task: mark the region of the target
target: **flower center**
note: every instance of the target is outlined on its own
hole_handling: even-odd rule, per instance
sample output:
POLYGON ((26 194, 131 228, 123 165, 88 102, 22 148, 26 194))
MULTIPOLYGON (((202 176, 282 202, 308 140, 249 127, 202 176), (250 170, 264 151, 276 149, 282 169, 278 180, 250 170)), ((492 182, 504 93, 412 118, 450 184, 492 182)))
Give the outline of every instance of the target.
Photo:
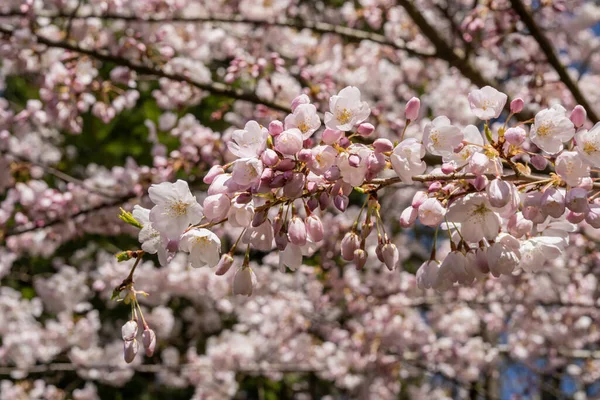
POLYGON ((540 136, 544 137, 550 134, 551 130, 553 127, 553 125, 552 124, 548 122, 545 122, 541 124, 541 125, 537 130, 537 135, 540 136))
POLYGON ((168 215, 172 217, 178 217, 187 214, 187 209, 189 205, 189 203, 184 202, 180 200, 176 200, 178 201, 172 202, 169 206, 168 215))
POLYGON ((594 143, 590 142, 586 142, 583 147, 584 152, 588 154, 598 151, 598 149, 594 143))
POLYGON ((338 113, 337 118, 338 120, 342 125, 347 123, 351 120, 352 116, 352 112, 346 108, 344 108, 344 109, 340 111, 338 109, 338 113))
POLYGON ((306 133, 309 129, 309 126, 305 123, 307 122, 303 122, 299 124, 298 123, 298 128, 302 133, 306 133))

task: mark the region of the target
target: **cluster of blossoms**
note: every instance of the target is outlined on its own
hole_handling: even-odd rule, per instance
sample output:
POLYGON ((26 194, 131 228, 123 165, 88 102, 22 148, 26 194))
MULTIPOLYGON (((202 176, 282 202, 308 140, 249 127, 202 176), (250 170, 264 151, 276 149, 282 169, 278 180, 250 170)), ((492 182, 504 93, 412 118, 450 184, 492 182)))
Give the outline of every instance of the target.
POLYGON ((586 131, 583 127, 586 117, 584 108, 577 106, 568 117, 565 109, 559 106, 540 111, 532 120, 508 125, 523 109, 524 101, 517 98, 510 103, 510 114, 502 121, 498 120, 506 106, 508 96, 490 87, 472 91, 468 97, 472 111, 482 122, 482 129, 471 124, 461 129, 443 115, 424 125, 423 133, 404 139, 406 127, 419 118, 420 101, 415 97, 407 103, 405 129, 396 143, 383 138, 368 142, 376 127, 367 122, 371 110, 356 87, 347 87, 330 99, 324 130, 317 109, 304 94, 292 101, 291 112, 283 121, 273 120, 266 127, 253 120, 233 132, 228 147, 235 159, 225 165, 213 165, 204 178, 209 187, 201 207, 184 180, 154 185, 148 191, 154 206, 151 210, 139 208, 133 213, 143 227, 139 236, 144 251, 157 255, 164 266, 177 251, 187 252, 192 267, 216 267, 216 275, 222 275, 232 266, 234 251, 243 243, 246 247, 244 260, 234 277, 233 290, 236 294, 251 295, 257 279, 249 266, 250 249, 267 252, 275 247, 279 252, 279 270, 295 270, 302 265, 303 256, 312 254, 326 235, 320 215, 330 206, 344 213, 353 189, 363 195, 363 207, 340 244, 341 257, 362 270, 369 256, 366 247, 367 239, 374 230, 377 236, 376 257, 392 271, 399 265, 399 251, 386 232, 377 190, 394 183, 427 182, 426 189, 415 193, 411 205, 400 215, 399 224, 406 229, 417 223, 437 229, 431 258, 416 271, 418 287, 445 290, 455 284, 468 284, 489 276, 511 275, 515 270, 537 271, 550 259, 556 258, 567 247, 569 235, 584 221, 595 228, 600 227, 600 205, 593 201, 594 178, 589 175, 593 167, 600 167, 600 124, 586 131), (211 228, 224 223, 241 232, 227 253, 221 255, 223 244, 211 228), (445 230, 450 238, 451 252, 441 259, 435 256, 438 229, 445 230), (442 158, 442 165, 427 172, 426 153, 442 158), (549 175, 532 175, 530 165, 538 171, 550 170, 549 175))

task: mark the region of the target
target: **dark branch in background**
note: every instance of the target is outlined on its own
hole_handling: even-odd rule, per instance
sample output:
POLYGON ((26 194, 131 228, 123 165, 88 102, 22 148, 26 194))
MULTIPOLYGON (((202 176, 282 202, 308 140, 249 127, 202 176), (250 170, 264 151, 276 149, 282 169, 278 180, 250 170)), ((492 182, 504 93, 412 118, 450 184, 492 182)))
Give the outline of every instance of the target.
MULTIPOLYGON (((124 58, 98 51, 85 49, 65 41, 55 41, 33 33, 34 36, 39 44, 43 44, 49 47, 62 49, 86 55, 101 61, 112 63, 117 65, 124 66, 141 74, 147 74, 167 78, 172 80, 185 82, 200 89, 214 94, 258 104, 262 104, 272 109, 290 113, 289 107, 258 97, 256 94, 243 91, 245 90, 233 88, 221 83, 216 82, 208 83, 201 83, 194 80, 187 76, 180 74, 175 74, 166 72, 154 66, 138 64, 132 62, 124 58)), ((14 35, 14 30, 2 27, 0 27, 0 33, 10 36, 14 35)))
POLYGON ((594 123, 599 121, 598 115, 583 95, 580 90, 577 84, 571 77, 560 61, 551 43, 535 22, 533 18, 529 13, 521 0, 510 0, 513 8, 528 29, 531 35, 537 42, 549 62, 557 72, 561 80, 569 90, 576 101, 586 109, 588 118, 594 123))
MULTIPOLYGON (((285 18, 277 18, 256 20, 246 19, 239 15, 213 14, 209 16, 195 17, 180 17, 176 16, 155 18, 151 17, 144 17, 106 13, 106 14, 73 15, 62 13, 49 13, 47 14, 37 14, 38 16, 53 19, 59 18, 80 19, 88 19, 113 20, 140 23, 213 23, 236 24, 245 24, 255 26, 266 26, 287 27, 299 30, 307 29, 322 34, 335 34, 346 39, 351 42, 359 42, 363 40, 368 40, 383 45, 392 47, 398 50, 402 50, 415 57, 436 57, 435 54, 422 53, 406 46, 402 40, 391 40, 380 34, 322 22, 302 21, 285 18)), ((7 17, 26 16, 18 10, 7 13, 0 13, 0 17, 7 17)))

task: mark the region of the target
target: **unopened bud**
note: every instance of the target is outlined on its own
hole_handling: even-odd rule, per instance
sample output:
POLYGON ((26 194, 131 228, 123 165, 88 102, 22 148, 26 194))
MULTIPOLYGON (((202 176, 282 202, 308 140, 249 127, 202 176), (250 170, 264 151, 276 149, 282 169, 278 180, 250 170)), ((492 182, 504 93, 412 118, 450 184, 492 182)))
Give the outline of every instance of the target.
POLYGON ((209 170, 203 179, 203 182, 207 184, 211 184, 215 178, 219 175, 223 174, 225 172, 222 166, 218 165, 213 165, 209 170))
POLYGON ((146 356, 151 357, 153 354, 155 349, 156 343, 156 337, 155 332, 151 329, 146 328, 143 332, 142 336, 143 340, 143 345, 145 349, 145 352, 146 356))
POLYGON ((344 260, 348 261, 352 261, 354 257, 354 252, 358 249, 360 245, 360 241, 358 235, 353 232, 348 232, 344 237, 341 242, 341 255, 344 260))
POLYGON ((538 170, 543 170, 547 167, 548 161, 546 158, 541 155, 537 154, 536 154, 531 157, 530 161, 533 166, 538 170))
POLYGON ((380 153, 384 153, 389 152, 393 150, 393 143, 388 139, 383 138, 379 138, 374 141, 373 146, 375 152, 380 153))
POLYGON ((375 128, 372 124, 368 123, 363 123, 358 126, 357 131, 358 134, 364 137, 368 137, 369 136, 374 132, 375 128))
POLYGON ((294 216, 291 220, 289 225, 288 232, 288 237, 290 242, 298 246, 302 246, 306 244, 307 240, 307 231, 306 226, 304 222, 300 217, 294 216))
POLYGON ((400 258, 399 252, 395 244, 391 243, 388 243, 383 246, 382 251, 382 255, 385 264, 388 269, 392 271, 396 268, 399 262, 400 258))
POLYGON ((137 336, 138 330, 138 325, 137 321, 131 320, 127 321, 122 327, 122 336, 123 340, 127 341, 131 341, 132 340, 137 336))
POLYGON ((573 110, 570 116, 570 119, 573 123, 576 128, 582 127, 585 122, 587 115, 586 109, 581 106, 582 105, 577 105, 573 110))
POLYGON ((232 290, 234 295, 243 295, 248 296, 252 295, 253 289, 256 283, 256 277, 254 273, 251 268, 247 267, 241 267, 236 273, 234 277, 232 290))
POLYGON ((349 199, 347 196, 343 195, 336 195, 334 199, 334 204, 337 209, 343 212, 345 211, 349 203, 349 199))
POLYGON ((367 259, 367 253, 362 249, 356 249, 354 252, 353 262, 355 263, 357 271, 358 270, 362 270, 366 263, 367 259))
POLYGON ((318 216, 314 215, 309 215, 306 219, 305 223, 308 236, 310 237, 312 241, 316 243, 322 241, 324 237, 324 230, 323 225, 321 220, 318 216))
POLYGON ((505 131, 504 137, 506 141, 507 142, 512 145, 516 146, 520 145, 524 142, 526 137, 526 133, 524 129, 520 127, 511 127, 505 131))
POLYGON ((326 128, 323 132, 322 136, 322 140, 325 144, 330 145, 335 143, 338 142, 341 137, 344 136, 344 132, 342 131, 326 128))
POLYGON ((359 156, 355 154, 351 154, 348 158, 348 162, 351 167, 356 167, 360 166, 361 159, 360 156, 359 156))
POLYGON ((408 228, 412 227, 415 223, 418 216, 418 208, 413 207, 411 206, 412 207, 408 207, 401 213, 400 220, 400 224, 402 228, 408 228))
POLYGON ((276 120, 271 122, 270 121, 268 129, 270 134, 275 137, 276 136, 283 132, 284 128, 283 123, 280 121, 276 120))
POLYGON ((515 114, 519 113, 523 110, 524 106, 524 100, 521 98, 516 98, 510 102, 510 111, 515 114))
POLYGON ((124 343, 124 359, 126 363, 130 363, 134 360, 136 355, 137 355, 139 349, 139 345, 136 339, 132 339, 134 340, 125 340, 124 343))
POLYGON ((570 210, 577 213, 584 213, 588 210, 589 206, 587 196, 588 198, 588 191, 582 188, 573 188, 568 190, 566 196, 566 207, 570 210))
POLYGON ((224 253, 221 257, 218 264, 216 266, 215 273, 217 276, 221 276, 228 272, 228 271, 232 265, 234 260, 232 256, 228 253, 224 253))
POLYGON ((262 153, 261 158, 266 167, 270 167, 274 166, 280 161, 279 157, 275 151, 271 149, 267 149, 262 153))
POLYGON ((455 163, 443 163, 441 167, 441 169, 442 173, 446 174, 450 174, 454 172, 455 172, 456 168, 454 164, 455 163))
POLYGON ((420 107, 420 101, 417 97, 412 97, 407 103, 405 107, 405 118, 408 120, 414 121, 418 118, 420 107))
POLYGON ((507 205, 510 201, 512 197, 511 192, 510 184, 500 179, 493 179, 487 187, 486 192, 487 192, 489 201, 492 206, 497 208, 501 208, 507 205))

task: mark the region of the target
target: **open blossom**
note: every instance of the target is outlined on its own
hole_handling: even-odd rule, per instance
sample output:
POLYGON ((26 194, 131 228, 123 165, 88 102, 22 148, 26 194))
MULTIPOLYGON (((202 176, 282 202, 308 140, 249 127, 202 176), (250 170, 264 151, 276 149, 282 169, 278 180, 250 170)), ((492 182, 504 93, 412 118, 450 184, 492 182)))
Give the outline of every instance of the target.
POLYGON ((519 241, 511 235, 501 234, 499 239, 488 248, 486 253, 489 269, 493 276, 498 277, 501 275, 508 275, 512 273, 515 268, 519 265, 521 255, 519 249, 519 241))
POLYGON ((459 199, 452 204, 448 211, 448 221, 453 222, 460 223, 460 232, 466 241, 476 243, 483 239, 492 240, 496 238, 499 232, 500 224, 500 218, 492 209, 492 207, 485 195, 479 193, 471 194, 459 199))
POLYGON ((443 220, 447 210, 437 199, 431 198, 427 198, 419 207, 418 214, 420 222, 424 225, 432 227, 437 227, 443 220))
POLYGON ((207 266, 212 268, 218 264, 220 257, 221 242, 218 236, 212 232, 206 229, 192 229, 183 235, 180 244, 180 250, 190 253, 189 259, 193 267, 198 268, 207 266))
POLYGON ((182 180, 177 180, 175 183, 165 182, 153 185, 148 190, 150 199, 156 205, 150 210, 149 219, 155 229, 164 234, 170 239, 175 239, 191 224, 198 223, 202 217, 202 206, 196 201, 196 197, 191 194, 188 183, 182 180))
POLYGON ((348 131, 368 118, 370 114, 370 108, 366 102, 361 102, 361 94, 359 89, 353 86, 348 86, 340 91, 337 95, 332 96, 329 103, 330 111, 325 113, 325 124, 327 128, 342 131, 348 131))
POLYGON ((536 114, 535 119, 530 132, 530 138, 533 143, 545 152, 552 154, 558 153, 563 147, 563 143, 572 139, 575 134, 575 128, 573 124, 566 114, 566 110, 561 105, 556 105, 551 108, 542 110, 536 114))
POLYGON ((155 254, 162 249, 165 250, 161 243, 162 243, 160 232, 155 229, 149 219, 150 210, 137 205, 135 205, 132 212, 133 217, 143 226, 138 235, 142 250, 150 254, 155 254))
POLYGON ((311 150, 313 156, 307 165, 309 169, 316 174, 322 174, 330 168, 335 162, 338 154, 336 150, 332 146, 326 145, 321 146, 317 146, 311 150))
POLYGON ((393 153, 390 157, 391 162, 394 170, 404 183, 412 183, 412 177, 424 173, 426 169, 426 164, 421 160, 425 155, 425 147, 414 138, 410 138, 403 141, 394 148, 393 153))
POLYGON ((340 171, 343 181, 353 186, 359 186, 364 182, 366 174, 368 170, 367 160, 370 154, 372 154, 372 150, 362 145, 352 145, 347 152, 340 153, 337 158, 337 165, 340 171))
POLYGON ((582 160, 581 156, 576 152, 564 151, 557 157, 555 165, 556 172, 569 186, 576 186, 581 183, 582 179, 589 176, 589 168, 582 160))
POLYGON ((312 104, 299 104, 294 110, 292 114, 290 114, 286 117, 284 122, 286 130, 294 128, 298 129, 301 131, 303 139, 307 139, 312 136, 315 131, 321 126, 321 121, 317 113, 316 107, 312 104))
POLYGON ((448 153, 444 155, 444 161, 454 163, 457 168, 467 164, 475 153, 481 153, 483 149, 482 146, 484 145, 483 136, 477 127, 473 125, 467 125, 462 131, 465 144, 458 153, 448 153))
POLYGON ((577 145, 576 150, 584 160, 594 167, 600 167, 600 122, 588 131, 584 130, 577 133, 576 138, 577 145))
POLYGON ((246 188, 257 182, 260 178, 264 170, 264 166, 261 160, 257 158, 240 158, 234 162, 233 168, 231 176, 234 182, 241 187, 246 188))
POLYGON ((267 139, 269 134, 266 128, 263 127, 255 121, 248 121, 243 129, 235 130, 232 135, 232 141, 228 143, 228 147, 229 151, 238 157, 242 158, 257 157, 266 149, 267 139))
POLYGON ((442 156, 447 156, 452 154, 456 148, 458 148, 464 138, 463 132, 457 127, 451 124, 450 120, 445 116, 441 116, 436 118, 430 123, 425 126, 423 136, 423 143, 428 151, 432 154, 442 156))
POLYGON ((478 90, 475 90, 469 93, 468 98, 471 109, 478 118, 482 120, 488 120, 494 118, 498 118, 502 112, 507 100, 507 95, 489 86, 486 86, 478 90))
POLYGON ((536 272, 542 269, 547 260, 550 260, 558 258, 562 252, 559 239, 555 237, 550 237, 543 236, 539 237, 535 237, 522 242, 520 248, 521 257, 519 267, 528 272, 536 272))

